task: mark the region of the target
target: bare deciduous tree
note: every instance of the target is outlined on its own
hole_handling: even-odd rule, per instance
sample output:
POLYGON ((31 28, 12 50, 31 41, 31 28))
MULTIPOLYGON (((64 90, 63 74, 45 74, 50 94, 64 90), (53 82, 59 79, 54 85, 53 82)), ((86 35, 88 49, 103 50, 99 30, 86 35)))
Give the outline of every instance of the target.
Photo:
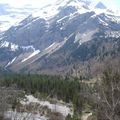
POLYGON ((98 87, 99 88, 98 93, 98 99, 99 97, 98 104, 98 120, 100 119, 101 120, 120 120, 120 75, 119 70, 117 71, 113 71, 110 69, 108 69, 108 70, 104 72, 102 79, 102 81, 98 87))
POLYGON ((15 88, 10 87, 8 88, 4 87, 0 87, 0 120, 2 120, 4 117, 5 112, 9 110, 10 108, 13 109, 14 109, 15 105, 14 107, 15 104, 16 99, 17 101, 18 95, 20 91, 13 89, 15 88))

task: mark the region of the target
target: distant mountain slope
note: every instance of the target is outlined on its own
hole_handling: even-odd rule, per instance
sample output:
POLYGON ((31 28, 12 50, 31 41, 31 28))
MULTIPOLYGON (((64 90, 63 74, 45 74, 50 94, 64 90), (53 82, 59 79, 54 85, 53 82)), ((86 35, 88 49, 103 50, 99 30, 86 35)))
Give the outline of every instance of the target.
MULTIPOLYGON (((77 63, 77 64, 81 65, 81 63, 87 63, 85 62, 96 60, 97 63, 107 57, 111 57, 118 56, 120 51, 120 47, 119 43, 120 37, 120 16, 118 16, 113 12, 112 12, 105 7, 103 3, 99 3, 93 7, 91 3, 87 1, 83 0, 65 0, 63 1, 58 1, 52 5, 49 5, 43 8, 38 12, 36 12, 23 20, 18 24, 14 25, 0 36, 1 43, 0 44, 2 50, 5 49, 0 53, 3 53, 6 63, 2 66, 6 69, 10 69, 16 72, 51 73, 64 73, 69 71, 70 67, 77 63), (21 51, 13 55, 7 53, 8 46, 13 54, 17 51, 21 51)), ((0 60, 2 62, 2 56, 0 60)))

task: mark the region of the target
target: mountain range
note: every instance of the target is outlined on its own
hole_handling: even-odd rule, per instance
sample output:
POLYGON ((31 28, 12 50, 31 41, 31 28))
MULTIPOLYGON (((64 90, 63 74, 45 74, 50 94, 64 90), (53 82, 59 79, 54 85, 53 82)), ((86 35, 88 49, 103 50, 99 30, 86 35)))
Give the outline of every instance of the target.
MULTIPOLYGON (((103 63, 103 61, 107 60, 118 59, 120 52, 120 16, 113 10, 108 9, 102 2, 98 2, 95 6, 92 2, 84 0, 60 0, 48 5, 34 12, 28 16, 26 13, 26 18, 15 24, 5 31, 0 33, 0 64, 1 68, 7 70, 15 72, 33 73, 56 74, 64 74, 71 73, 77 68, 82 75, 85 72, 92 71, 92 73, 96 72, 96 66, 103 63)), ((1 8, 0 14, 10 14, 3 11, 6 11, 1 8)), ((8 7, 7 5, 4 6, 8 7)))

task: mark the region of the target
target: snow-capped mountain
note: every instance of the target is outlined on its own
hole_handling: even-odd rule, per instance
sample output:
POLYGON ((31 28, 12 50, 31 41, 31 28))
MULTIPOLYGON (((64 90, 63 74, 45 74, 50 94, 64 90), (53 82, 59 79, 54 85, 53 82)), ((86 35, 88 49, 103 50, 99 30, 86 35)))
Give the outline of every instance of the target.
POLYGON ((101 2, 100 2, 94 7, 96 8, 103 9, 107 9, 107 7, 101 2))
POLYGON ((44 7, 39 10, 40 11, 35 11, 30 15, 19 23, 14 25, 1 35, 1 48, 4 49, 9 47, 13 52, 19 51, 17 55, 15 54, 9 60, 7 59, 4 65, 6 69, 8 68, 12 70, 18 71, 23 70, 27 71, 38 72, 45 71, 52 68, 52 69, 56 68, 63 71, 66 66, 72 62, 74 65, 74 61, 86 61, 97 56, 98 54, 102 54, 99 47, 103 47, 103 43, 107 45, 110 38, 110 45, 114 45, 115 50, 119 48, 119 44, 115 44, 119 42, 120 34, 120 16, 117 16, 116 13, 108 9, 104 4, 100 2, 94 5, 94 4, 88 1, 84 0, 59 0, 54 3, 44 7), (23 49, 25 48, 29 48, 29 46, 32 46, 32 50, 30 49, 23 49), (117 42, 113 43, 115 38, 117 42), (12 47, 14 45, 14 51, 13 51, 12 47), (93 50, 95 50, 94 52, 93 54, 93 50))

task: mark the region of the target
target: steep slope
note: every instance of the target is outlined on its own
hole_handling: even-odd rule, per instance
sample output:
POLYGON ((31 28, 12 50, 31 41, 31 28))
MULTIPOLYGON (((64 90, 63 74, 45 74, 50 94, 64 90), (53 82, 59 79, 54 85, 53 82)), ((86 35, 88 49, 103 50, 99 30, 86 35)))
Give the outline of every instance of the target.
POLYGON ((9 42, 10 44, 18 46, 14 52, 22 49, 22 51, 11 59, 7 59, 8 63, 5 66, 6 69, 12 70, 16 72, 20 72, 55 73, 63 73, 68 72, 71 66, 76 63, 78 64, 85 63, 88 61, 98 59, 95 61, 100 61, 102 57, 110 55, 111 57, 118 56, 119 52, 120 24, 120 16, 116 16, 114 13, 107 9, 105 7, 102 3, 99 3, 93 7, 90 2, 82 0, 66 0, 64 1, 58 1, 52 5, 49 5, 43 8, 38 12, 29 16, 18 24, 13 26, 1 35, 1 47, 3 48, 6 47, 2 45, 2 43, 9 42), (26 50, 23 48, 28 48, 32 45, 32 49, 26 50))
MULTIPOLYGON (((78 9, 76 5, 77 4, 75 1, 69 2, 71 1, 67 1, 63 2, 57 3, 54 5, 48 6, 42 9, 41 10, 40 12, 33 14, 21 22, 16 26, 11 27, 4 35, 5 37, 4 39, 11 42, 15 43, 19 45, 32 45, 34 44, 36 48, 37 46, 41 44, 42 45, 43 43, 43 47, 41 46, 39 46, 39 49, 43 48, 47 47, 57 39, 59 41, 63 40, 65 36, 61 36, 62 28, 75 14, 79 13, 78 9), (45 42, 43 41, 46 41, 46 44, 44 45, 45 42), (47 44, 46 46, 47 42, 49 42, 48 45, 47 44), (73 4, 74 2, 75 4, 75 5, 73 4), (63 21, 64 19, 64 23, 63 21), (39 41, 39 44, 38 43, 39 41)), ((83 9, 84 13, 86 9, 85 10, 81 4, 78 6, 81 7, 80 10, 83 9)))

